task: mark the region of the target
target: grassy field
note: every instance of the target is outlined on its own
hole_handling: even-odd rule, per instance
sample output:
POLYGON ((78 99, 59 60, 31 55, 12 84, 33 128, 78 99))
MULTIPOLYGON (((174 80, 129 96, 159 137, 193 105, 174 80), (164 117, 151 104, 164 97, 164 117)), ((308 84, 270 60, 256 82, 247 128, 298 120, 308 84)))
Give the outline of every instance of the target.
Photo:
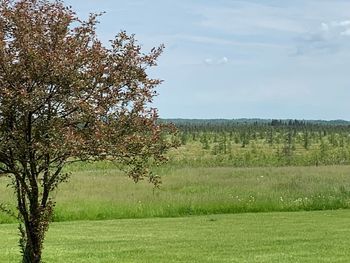
MULTIPOLYGON (((231 168, 227 167, 207 168, 181 168, 165 167, 158 171, 163 177, 163 184, 161 189, 153 190, 152 186, 145 182, 134 184, 119 171, 105 164, 101 163, 93 166, 87 164, 69 168, 73 173, 69 183, 63 184, 54 197, 57 202, 56 212, 54 217, 54 221, 89 220, 96 220, 126 218, 165 217, 176 217, 189 215, 252 212, 320 210, 350 208, 350 166, 300 167, 265 168, 231 168)), ((0 202, 11 203, 14 199, 10 188, 6 188, 6 182, 2 179, 0 187, 0 202)), ((16 221, 0 213, 0 223, 9 223, 16 221)))
MULTIPOLYGON (((169 165, 159 169, 158 174, 162 175, 163 183, 161 189, 153 189, 151 185, 145 182, 135 184, 118 170, 104 162, 95 164, 83 164, 67 167, 73 173, 70 182, 62 185, 54 195, 57 205, 53 223, 50 228, 45 243, 44 260, 51 263, 70 262, 207 262, 350 262, 350 243, 349 234, 350 210, 343 210, 340 208, 350 208, 350 166, 289 167, 271 168, 241 168, 223 167, 201 168, 189 167, 179 168, 169 165), (282 213, 271 211, 295 211, 282 213), (324 210, 308 212, 304 210, 324 210)), ((19 262, 18 242, 17 224, 8 224, 16 221, 0 213, 0 262, 19 262)), ((2 179, 0 186, 0 201, 14 207, 14 199, 10 188, 6 187, 7 181, 2 179)))
MULTIPOLYGON (((229 262, 264 262, 268 263, 275 262, 307 263, 312 262, 350 262, 350 230, 349 226, 350 218, 350 210, 339 210, 337 211, 300 212, 272 213, 250 213, 230 215, 217 215, 176 218, 131 219, 103 221, 83 221, 55 223, 50 228, 45 245, 44 260, 51 263, 82 262, 86 263, 135 262, 216 262, 220 263, 229 262)), ((0 226, 0 262, 18 262, 20 258, 16 244, 17 240, 16 225, 12 224, 8 225, 4 224, 0 226)))

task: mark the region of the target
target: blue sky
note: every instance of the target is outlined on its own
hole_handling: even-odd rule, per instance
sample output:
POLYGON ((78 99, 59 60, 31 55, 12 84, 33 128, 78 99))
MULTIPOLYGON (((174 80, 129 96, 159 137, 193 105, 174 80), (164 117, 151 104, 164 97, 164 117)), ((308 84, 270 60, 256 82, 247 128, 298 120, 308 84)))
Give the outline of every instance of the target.
POLYGON ((65 2, 76 10, 80 17, 87 17, 87 13, 106 11, 98 28, 99 37, 106 43, 120 30, 126 30, 129 34, 134 33, 145 51, 164 42, 166 48, 156 69, 152 70, 151 75, 164 80, 163 84, 158 88, 159 95, 154 101, 162 118, 254 118, 339 119, 350 119, 350 0, 248 0, 244 1, 228 0, 176 0, 130 0, 126 1, 104 0, 70 0, 65 2))

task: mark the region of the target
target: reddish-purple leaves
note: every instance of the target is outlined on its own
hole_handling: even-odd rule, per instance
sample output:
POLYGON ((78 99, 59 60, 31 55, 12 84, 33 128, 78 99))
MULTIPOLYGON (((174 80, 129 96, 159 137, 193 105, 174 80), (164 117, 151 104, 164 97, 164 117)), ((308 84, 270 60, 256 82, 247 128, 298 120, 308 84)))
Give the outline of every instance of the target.
POLYGON ((157 110, 150 107, 153 97, 157 94, 155 89, 162 81, 148 77, 147 70, 154 66, 164 47, 153 48, 148 54, 143 54, 134 36, 122 31, 110 43, 110 47, 105 47, 98 39, 95 32, 100 14, 92 14, 87 21, 81 21, 70 7, 65 7, 62 1, 34 0, 0 0, 0 174, 7 174, 13 177, 16 191, 20 217, 27 231, 22 231, 23 254, 29 256, 32 262, 40 262, 40 258, 43 239, 53 207, 49 197, 51 191, 68 177, 61 171, 65 164, 73 161, 109 159, 124 164, 130 176, 136 181, 146 177, 157 186, 159 178, 151 174, 148 166, 152 163, 159 163, 165 160, 164 153, 174 144, 170 138, 174 131, 173 127, 157 124, 157 110))

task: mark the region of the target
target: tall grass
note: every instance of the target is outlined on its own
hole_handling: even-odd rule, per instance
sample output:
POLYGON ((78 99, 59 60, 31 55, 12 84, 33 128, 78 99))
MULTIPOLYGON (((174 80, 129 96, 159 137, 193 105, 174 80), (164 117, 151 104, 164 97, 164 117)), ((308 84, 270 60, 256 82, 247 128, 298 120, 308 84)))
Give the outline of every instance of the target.
MULTIPOLYGON (((175 168, 169 165, 157 170, 158 174, 162 175, 163 183, 160 189, 155 189, 145 181, 135 184, 118 170, 113 168, 107 163, 101 163, 96 166, 88 164, 80 166, 72 166, 68 168, 73 173, 69 183, 63 184, 53 196, 57 203, 54 221, 114 219, 121 218, 170 217, 204 214, 254 212, 316 210, 350 208, 350 166, 302 167, 258 168, 231 168, 227 167, 207 168, 175 168)), ((11 189, 6 187, 6 182, 2 180, 0 186, 0 202, 7 203, 14 208, 14 199, 11 189)), ((0 223, 14 222, 14 219, 0 213, 0 223)))

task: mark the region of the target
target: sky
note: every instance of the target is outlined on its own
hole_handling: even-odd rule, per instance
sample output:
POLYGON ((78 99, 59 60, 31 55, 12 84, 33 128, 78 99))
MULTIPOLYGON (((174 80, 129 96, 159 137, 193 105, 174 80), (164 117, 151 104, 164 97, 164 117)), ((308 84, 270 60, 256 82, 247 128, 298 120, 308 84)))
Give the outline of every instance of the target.
POLYGON ((154 106, 158 108, 161 118, 250 118, 301 119, 341 119, 350 120, 350 0, 247 0, 243 1, 229 0, 132 0, 125 1, 107 0, 65 0, 66 5, 71 5, 81 18, 86 18, 89 13, 105 11, 98 27, 98 35, 106 45, 121 30, 134 34, 145 52, 163 43, 165 48, 157 67, 151 70, 149 74, 164 81, 157 89, 159 94, 154 101, 154 106))

